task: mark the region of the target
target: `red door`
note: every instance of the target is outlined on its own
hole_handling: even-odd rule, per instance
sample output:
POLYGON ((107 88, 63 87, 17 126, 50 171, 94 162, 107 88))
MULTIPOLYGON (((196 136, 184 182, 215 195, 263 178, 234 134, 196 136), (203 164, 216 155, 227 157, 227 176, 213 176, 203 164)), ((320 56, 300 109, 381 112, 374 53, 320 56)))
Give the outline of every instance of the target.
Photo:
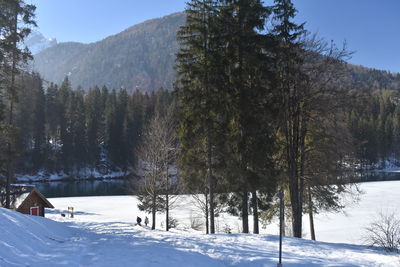
POLYGON ((30 215, 37 216, 39 216, 39 207, 31 207, 30 210, 30 215))

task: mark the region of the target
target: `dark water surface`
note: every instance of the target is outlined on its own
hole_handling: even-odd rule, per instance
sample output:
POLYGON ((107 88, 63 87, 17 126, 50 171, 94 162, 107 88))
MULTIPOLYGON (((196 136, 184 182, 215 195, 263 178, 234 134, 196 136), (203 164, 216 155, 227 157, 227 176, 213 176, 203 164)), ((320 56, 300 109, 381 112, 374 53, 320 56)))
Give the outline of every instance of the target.
MULTIPOLYGON (((109 180, 86 180, 74 181, 58 182, 36 183, 33 184, 48 198, 65 197, 88 196, 97 196, 120 195, 131 195, 136 192, 134 186, 132 186, 129 180, 123 179, 111 179, 109 180)), ((400 173, 392 173, 377 172, 365 174, 360 178, 360 182, 383 181, 387 181, 400 180, 400 173)))
POLYGON ((73 181, 59 182, 33 183, 45 197, 49 198, 64 197, 91 196, 97 196, 120 195, 129 195, 134 193, 134 189, 129 180, 123 179, 115 179, 111 180, 87 180, 73 181))
POLYGON ((384 181, 391 181, 400 180, 400 173, 379 172, 370 172, 362 175, 361 180, 361 182, 384 181))

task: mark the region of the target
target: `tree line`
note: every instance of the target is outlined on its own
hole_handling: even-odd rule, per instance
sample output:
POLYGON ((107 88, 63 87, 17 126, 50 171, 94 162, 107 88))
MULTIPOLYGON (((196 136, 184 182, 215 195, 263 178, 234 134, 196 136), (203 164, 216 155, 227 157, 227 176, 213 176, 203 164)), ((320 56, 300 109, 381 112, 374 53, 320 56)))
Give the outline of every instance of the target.
POLYGON ((360 168, 363 170, 383 168, 398 164, 400 141, 400 115, 399 94, 398 90, 377 89, 375 90, 370 90, 360 95, 360 99, 355 104, 351 106, 348 115, 348 123, 351 133, 355 140, 356 157, 360 160, 360 168))
POLYGON ((130 94, 125 90, 110 90, 105 87, 100 88, 96 86, 85 91, 80 88, 73 90, 67 76, 60 86, 52 83, 45 89, 43 85, 43 81, 38 74, 20 74, 17 79, 18 93, 14 112, 15 120, 14 125, 16 129, 14 146, 19 156, 15 162, 15 172, 21 174, 36 174, 41 171, 49 174, 62 173, 75 178, 89 175, 91 171, 96 171, 103 175, 115 171, 119 171, 129 173, 135 164, 135 150, 140 140, 143 127, 155 112, 160 112, 167 107, 172 99, 171 93, 163 90, 148 94, 137 91, 130 94))

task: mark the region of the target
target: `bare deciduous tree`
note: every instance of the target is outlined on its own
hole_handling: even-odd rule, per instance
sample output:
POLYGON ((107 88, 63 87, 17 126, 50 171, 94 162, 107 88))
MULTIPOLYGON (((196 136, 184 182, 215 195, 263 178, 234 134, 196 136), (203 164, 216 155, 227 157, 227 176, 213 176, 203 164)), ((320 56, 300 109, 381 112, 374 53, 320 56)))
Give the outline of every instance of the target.
POLYGON ((386 213, 380 212, 376 220, 367 226, 365 229, 366 235, 365 233, 364 241, 369 245, 374 246, 378 246, 383 248, 389 252, 400 252, 400 219, 394 212, 390 213, 386 213))
POLYGON ((174 128, 171 111, 166 114, 156 114, 147 127, 144 132, 142 142, 138 149, 139 167, 143 171, 140 187, 139 199, 141 202, 138 206, 140 210, 151 212, 152 216, 152 229, 155 229, 156 221, 156 212, 165 210, 166 214, 166 230, 169 231, 169 211, 173 202, 171 198, 171 193, 176 193, 177 185, 177 178, 171 180, 170 170, 176 155, 176 140, 173 132, 174 128))

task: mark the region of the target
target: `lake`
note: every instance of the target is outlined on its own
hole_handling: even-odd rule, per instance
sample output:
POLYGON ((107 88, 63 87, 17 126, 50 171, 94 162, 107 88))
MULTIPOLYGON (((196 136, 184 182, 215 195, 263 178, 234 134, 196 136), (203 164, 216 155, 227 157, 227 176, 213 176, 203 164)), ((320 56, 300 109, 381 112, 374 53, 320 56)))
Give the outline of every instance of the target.
MULTIPOLYGON (((135 187, 131 185, 130 181, 125 179, 110 179, 106 180, 84 180, 74 181, 38 183, 33 183, 47 198, 63 197, 93 196, 123 195, 130 195, 136 192, 135 187)), ((400 173, 393 173, 376 172, 372 173, 364 174, 360 180, 361 182, 384 181, 400 180, 400 173)))
POLYGON ((121 195, 129 195, 134 193, 135 191, 129 180, 123 179, 114 179, 112 180, 86 180, 74 181, 60 182, 32 183, 40 192, 48 198, 63 197, 93 196, 121 195))
POLYGON ((362 181, 360 182, 364 182, 383 181, 391 181, 400 180, 400 173, 398 172, 368 172, 363 174, 360 180, 362 181))

